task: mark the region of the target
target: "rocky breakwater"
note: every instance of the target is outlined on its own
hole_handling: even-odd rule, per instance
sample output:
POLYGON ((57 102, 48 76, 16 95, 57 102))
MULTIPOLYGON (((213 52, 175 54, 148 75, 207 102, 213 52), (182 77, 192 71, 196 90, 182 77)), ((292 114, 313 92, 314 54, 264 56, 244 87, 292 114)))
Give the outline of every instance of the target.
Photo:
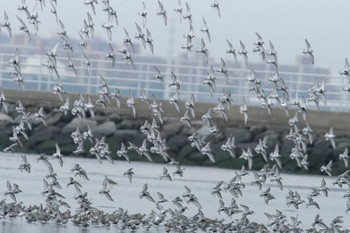
MULTIPOLYGON (((276 162, 269 159, 269 155, 278 147, 283 170, 288 172, 313 173, 320 173, 320 167, 333 160, 332 173, 336 175, 346 170, 344 161, 339 160, 339 154, 343 153, 346 147, 350 147, 350 138, 346 127, 341 127, 342 121, 349 119, 346 113, 309 112, 308 118, 313 130, 308 136, 312 136, 312 143, 305 138, 309 138, 305 133, 303 137, 306 147, 302 156, 308 155, 308 171, 298 165, 293 150, 295 153, 295 136, 303 135, 303 129, 306 125, 301 116, 295 126, 285 115, 282 110, 274 109, 269 117, 265 109, 250 107, 248 123, 245 125, 238 106, 231 106, 227 121, 214 114, 212 120, 216 126, 215 130, 200 118, 207 110, 216 105, 202 104, 197 104, 196 117, 191 120, 191 128, 180 120, 181 114, 177 113, 173 107, 164 103, 165 112, 163 125, 157 122, 159 134, 154 136, 161 138, 166 145, 167 155, 185 165, 197 165, 214 166, 239 169, 242 164, 249 165, 245 159, 240 158, 243 152, 252 151, 252 169, 262 169, 266 163, 262 155, 255 150, 260 140, 265 140, 265 148, 268 161, 271 166, 276 162), (215 160, 215 164, 205 155, 199 151, 195 144, 188 140, 192 135, 203 140, 203 146, 211 141, 210 148, 215 160), (331 143, 325 139, 324 134, 329 130, 332 120, 335 120, 334 126, 336 149, 333 149, 331 143), (235 144, 234 152, 236 156, 235 158, 228 152, 221 149, 229 138, 234 138, 235 144), (299 134, 293 136, 289 133, 291 127, 300 129, 299 134)), ((136 106, 138 117, 134 120, 131 110, 123 105, 120 110, 111 104, 105 109, 96 105, 94 120, 87 110, 86 119, 82 120, 68 111, 66 115, 59 110, 60 102, 50 93, 39 93, 40 98, 33 102, 34 97, 20 99, 30 119, 31 127, 25 123, 23 133, 19 135, 23 147, 17 145, 12 149, 17 153, 45 153, 49 155, 55 152, 55 142, 59 145, 61 152, 64 156, 72 156, 95 157, 90 151, 97 141, 104 137, 111 153, 112 158, 116 160, 125 158, 117 156, 117 152, 121 147, 122 143, 128 147, 130 142, 140 148, 147 135, 139 130, 147 121, 151 126, 153 118, 151 113, 141 100, 136 100, 136 106), (78 130, 81 136, 89 130, 91 129, 92 138, 86 137, 83 144, 84 152, 76 153, 78 146, 72 138, 72 133, 78 130), (43 109, 46 125, 40 120, 36 120, 32 117, 38 112, 41 107, 43 109)), ((23 115, 18 110, 18 97, 15 101, 8 100, 8 112, 0 111, 0 149, 3 150, 14 143, 9 138, 13 136, 13 129, 21 125, 23 115)), ((141 157, 135 150, 131 150, 127 152, 131 161, 148 160, 144 157, 141 157)), ((154 162, 164 162, 163 157, 155 153, 150 153, 154 162)), ((153 145, 148 140, 146 145, 148 149, 153 145)), ((186 112, 182 104, 180 108, 181 113, 186 112)), ((69 96, 73 99, 80 96, 69 96)))

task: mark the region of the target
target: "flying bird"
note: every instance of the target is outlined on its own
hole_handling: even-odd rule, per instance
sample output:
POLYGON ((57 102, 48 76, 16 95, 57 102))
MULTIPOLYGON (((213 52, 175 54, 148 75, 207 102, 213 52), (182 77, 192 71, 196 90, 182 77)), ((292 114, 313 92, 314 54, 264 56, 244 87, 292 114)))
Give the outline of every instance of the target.
POLYGON ((314 64, 314 60, 313 49, 312 51, 311 46, 307 39, 305 39, 306 49, 303 50, 302 53, 309 56, 311 60, 311 63, 314 64))
POLYGON ((166 27, 167 25, 167 12, 165 10, 163 4, 159 1, 161 0, 158 0, 159 11, 158 9, 157 14, 158 15, 163 17, 163 20, 166 27))

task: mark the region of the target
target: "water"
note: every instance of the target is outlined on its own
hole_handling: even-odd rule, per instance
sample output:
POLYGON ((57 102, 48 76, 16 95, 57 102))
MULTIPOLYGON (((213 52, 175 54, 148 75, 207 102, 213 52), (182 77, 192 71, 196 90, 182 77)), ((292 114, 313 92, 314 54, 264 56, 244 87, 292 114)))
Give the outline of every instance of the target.
MULTIPOLYGON (((185 167, 184 177, 175 177, 172 182, 165 180, 159 180, 159 176, 162 172, 164 164, 157 164, 134 162, 130 164, 117 160, 114 165, 104 161, 101 165, 95 159, 88 159, 65 157, 62 169, 59 165, 57 160, 51 160, 63 190, 56 190, 65 196, 65 200, 72 208, 72 214, 77 206, 74 196, 75 192, 74 187, 66 187, 69 177, 74 175, 71 170, 77 162, 88 172, 89 181, 76 178, 83 185, 82 192, 86 191, 94 206, 107 212, 112 212, 120 207, 128 210, 129 213, 140 213, 149 214, 152 210, 156 210, 155 204, 145 199, 140 199, 139 194, 142 190, 144 184, 148 183, 148 190, 156 201, 158 198, 157 191, 162 193, 169 201, 163 205, 165 209, 175 207, 171 202, 176 196, 181 196, 185 191, 184 185, 188 186, 198 198, 202 206, 205 217, 229 220, 224 213, 218 214, 219 199, 211 194, 212 189, 218 181, 228 181, 235 175, 234 170, 213 168, 193 167, 185 167), (106 197, 98 193, 102 187, 102 182, 105 175, 119 183, 110 190, 114 202, 109 201, 106 197), (135 173, 132 184, 123 174, 127 169, 133 167, 135 173)), ((243 177, 242 181, 246 184, 242 197, 236 198, 238 204, 248 205, 256 214, 247 217, 252 221, 265 224, 270 223, 264 213, 275 214, 276 209, 280 210, 287 216, 289 221, 291 216, 297 216, 303 222, 302 229, 311 228, 314 217, 318 212, 325 223, 329 224, 333 218, 339 215, 344 216, 343 229, 350 229, 350 221, 346 221, 348 217, 345 213, 346 201, 343 197, 347 189, 341 189, 331 185, 335 178, 315 176, 301 176, 282 174, 284 187, 283 192, 273 183, 268 180, 262 189, 271 186, 271 193, 277 198, 266 205, 263 198, 258 195, 262 192, 257 187, 249 184, 253 179, 253 174, 243 177), (330 190, 328 198, 322 195, 313 198, 320 206, 320 211, 313 206, 306 208, 305 204, 300 205, 298 210, 291 206, 287 208, 286 199, 289 189, 298 191, 302 199, 307 201, 307 196, 311 191, 311 187, 320 187, 322 177, 326 180, 327 186, 330 190)), ((22 201, 25 206, 42 203, 45 207, 45 198, 41 193, 44 188, 43 179, 47 173, 47 168, 41 161, 37 163, 35 155, 28 155, 27 159, 32 166, 31 174, 21 173, 18 167, 21 162, 21 155, 0 154, 2 161, 0 168, 0 186, 5 193, 7 179, 12 183, 17 183, 23 192, 17 195, 17 202, 22 201)), ((11 219, 7 217, 0 220, 2 232, 111 232, 116 230, 116 225, 109 228, 94 226, 83 229, 70 223, 66 225, 57 225, 53 223, 42 224, 38 223, 28 224, 24 218, 11 219)), ((223 200, 226 205, 230 204, 232 196, 229 192, 222 192, 223 200)), ((197 206, 189 204, 187 216, 192 216, 198 212, 197 206)), ((170 174, 174 171, 175 167, 167 166, 170 174)), ((3 195, 7 202, 11 201, 9 196, 3 195)), ((234 215, 232 220, 240 218, 240 214, 234 215)), ((160 227, 158 231, 163 232, 160 227)))

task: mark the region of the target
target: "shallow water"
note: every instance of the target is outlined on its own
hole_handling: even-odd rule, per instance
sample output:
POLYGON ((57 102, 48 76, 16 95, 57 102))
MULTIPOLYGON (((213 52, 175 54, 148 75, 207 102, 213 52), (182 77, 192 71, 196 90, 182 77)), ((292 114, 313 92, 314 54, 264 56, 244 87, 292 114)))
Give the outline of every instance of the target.
MULTIPOLYGON (((73 214, 77 205, 74 199, 75 191, 72 186, 67 189, 68 178, 74 174, 70 171, 77 162, 88 172, 89 181, 76 178, 83 185, 82 192, 86 191, 94 206, 108 212, 112 212, 120 207, 131 213, 142 213, 149 214, 152 210, 156 210, 155 204, 145 199, 140 199, 139 194, 142 190, 144 184, 148 182, 148 190, 156 201, 158 199, 157 191, 161 192, 169 202, 163 205, 165 209, 174 207, 171 201, 177 196, 181 196, 185 191, 184 185, 188 186, 198 198, 202 206, 205 217, 229 220, 224 213, 218 214, 219 200, 216 196, 211 195, 211 190, 219 180, 228 181, 235 175, 234 170, 213 168, 191 167, 185 167, 185 177, 175 177, 172 182, 165 180, 159 180, 159 176, 162 172, 164 164, 157 164, 134 162, 130 164, 118 160, 113 165, 104 160, 102 164, 93 159, 66 157, 62 169, 59 165, 57 160, 51 160, 63 190, 56 190, 65 196, 65 201, 71 206, 73 214), (102 182, 105 175, 119 183, 110 190, 114 202, 109 201, 105 196, 101 196, 98 192, 102 187, 102 182), (123 174, 130 167, 134 168, 135 175, 132 184, 123 174)), ((259 195, 262 191, 255 186, 249 184, 253 179, 253 173, 242 178, 246 186, 243 190, 243 197, 236 198, 238 204, 248 205, 256 214, 249 216, 249 220, 265 224, 270 223, 264 213, 275 214, 276 209, 280 210, 287 216, 289 222, 291 216, 297 216, 303 223, 302 228, 307 229, 311 227, 315 215, 319 213, 324 222, 328 224, 338 215, 344 216, 343 229, 350 229, 350 221, 347 221, 348 217, 345 213, 346 201, 343 197, 346 191, 331 185, 335 178, 315 176, 301 176, 282 174, 284 187, 283 192, 268 179, 262 190, 269 186, 271 187, 271 193, 277 198, 266 205, 259 195), (327 185, 330 190, 328 198, 323 195, 314 197, 314 201, 318 202, 321 209, 317 209, 313 206, 306 208, 305 204, 300 205, 298 210, 291 206, 287 208, 286 197, 289 189, 298 191, 302 199, 307 201, 307 196, 311 191, 311 187, 319 187, 323 177, 326 181, 327 185)), ((6 181, 8 180, 12 183, 17 183, 23 192, 17 195, 17 202, 22 201, 25 206, 41 203, 45 206, 45 198, 41 193, 44 188, 43 179, 48 172, 46 166, 41 162, 36 162, 37 155, 27 155, 28 162, 32 165, 31 174, 21 173, 18 167, 21 162, 21 155, 0 154, 2 161, 0 165, 0 186, 5 193, 6 189, 6 181)), ((11 219, 7 217, 0 220, 0 225, 1 232, 109 232, 117 230, 114 225, 109 228, 93 226, 83 229, 71 223, 59 226, 54 223, 41 224, 37 223, 28 224, 24 218, 11 219)), ((198 212, 197 206, 189 204, 187 216, 192 216, 198 212)), ((229 192, 223 192, 223 200, 226 205, 230 204, 232 196, 229 192)), ((170 174, 176 169, 171 166, 167 166, 170 174)), ((2 194, 7 202, 11 201, 9 197, 2 194)), ((239 219, 241 215, 234 215, 232 219, 239 219)))

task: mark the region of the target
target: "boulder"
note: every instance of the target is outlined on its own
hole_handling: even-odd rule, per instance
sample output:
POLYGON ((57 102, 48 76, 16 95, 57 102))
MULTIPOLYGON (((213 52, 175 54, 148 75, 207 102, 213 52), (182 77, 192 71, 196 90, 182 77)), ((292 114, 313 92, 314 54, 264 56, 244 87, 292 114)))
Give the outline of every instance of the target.
POLYGON ((137 130, 135 129, 118 129, 114 132, 113 137, 117 139, 116 140, 125 142, 129 141, 139 146, 140 146, 141 143, 144 137, 144 135, 137 130))
MULTIPOLYGON (((54 138, 57 136, 60 130, 58 127, 50 126, 52 127, 45 128, 41 127, 42 130, 40 130, 36 129, 32 131, 28 141, 24 140, 22 140, 23 145, 30 150, 35 150, 38 145, 44 142, 49 141, 53 141, 55 142, 54 138)), ((42 153, 44 152, 39 152, 42 153)))
POLYGON ((0 112, 0 129, 2 129, 8 127, 15 122, 14 121, 9 115, 8 115, 2 112, 0 112))
POLYGON ((46 140, 48 141, 44 141, 38 142, 38 143, 35 148, 36 153, 45 153, 49 155, 54 153, 55 151, 55 142, 52 140, 46 140))
POLYGON ((161 129, 161 133, 162 137, 167 138, 169 138, 175 135, 178 135, 181 131, 184 126, 180 121, 172 120, 170 121, 166 121, 162 127, 161 129))
MULTIPOLYGON (((7 106, 7 114, 13 118, 18 114, 15 109, 16 105, 12 103, 9 103, 7 106)), ((4 111, 3 106, 0 110, 3 111, 4 111)))
POLYGON ((108 118, 107 116, 108 121, 111 121, 115 123, 115 124, 119 124, 123 119, 119 114, 115 113, 112 113, 108 115, 108 118))
POLYGON ((336 154, 342 153, 345 150, 346 146, 349 150, 350 148, 350 138, 346 137, 341 137, 343 138, 337 138, 335 139, 336 145, 336 154))
MULTIPOLYGON (((289 159, 289 156, 293 147, 295 146, 295 143, 293 141, 289 140, 282 140, 282 142, 280 146, 279 147, 279 153, 283 156, 287 156, 289 159)), ((275 148, 271 148, 271 153, 274 149, 275 148)))
POLYGON ((54 111, 52 111, 48 114, 46 115, 45 120, 48 126, 55 125, 59 122, 60 122, 64 115, 62 112, 56 111, 52 110, 54 111))
POLYGON ((95 127, 96 126, 96 122, 92 120, 87 119, 85 120, 81 120, 77 117, 74 117, 72 121, 67 124, 63 127, 62 132, 70 132, 70 133, 76 130, 77 127, 79 126, 80 131, 82 132, 86 130, 87 130, 87 125, 89 125, 91 129, 95 127))
POLYGON ((184 146, 179 149, 178 153, 174 154, 176 155, 175 158, 177 160, 181 163, 181 161, 187 157, 188 155, 197 151, 199 151, 195 148, 190 146, 190 144, 185 144, 184 146))
POLYGON ((259 139, 260 138, 256 138, 256 136, 261 134, 266 131, 267 131, 267 126, 265 125, 255 125, 251 127, 250 127, 249 131, 250 129, 250 131, 253 135, 255 141, 258 141, 259 139))
POLYGON ((22 115, 17 113, 16 111, 17 115, 16 114, 13 118, 13 123, 17 125, 19 124, 22 118, 22 115))
POLYGON ((315 166, 318 170, 320 166, 327 163, 332 157, 333 151, 333 149, 329 141, 324 140, 326 139, 321 139, 319 140, 318 140, 314 143, 310 154, 309 155, 308 160, 310 164, 310 165, 315 166))
POLYGON ((268 130, 256 136, 257 141, 257 143, 260 138, 262 139, 267 136, 266 144, 268 148, 275 148, 275 145, 280 143, 282 138, 282 134, 271 130, 268 130))
POLYGON ((120 129, 125 129, 129 130, 130 129, 135 130, 133 129, 138 129, 144 124, 145 120, 139 119, 134 119, 130 117, 123 119, 118 125, 117 123, 117 128, 120 129))
POLYGON ((185 125, 183 124, 185 123, 180 122, 183 126, 180 132, 180 134, 187 135, 187 136, 191 135, 198 130, 196 130, 196 129, 192 127, 190 128, 185 125))
POLYGON ((71 132, 61 132, 56 135, 55 134, 55 138, 54 140, 60 145, 68 145, 73 144, 73 139, 71 137, 71 132))
POLYGON ((190 161, 194 164, 202 164, 203 162, 207 160, 211 162, 209 163, 212 163, 209 159, 207 155, 203 155, 201 152, 197 151, 192 153, 191 153, 187 155, 186 159, 190 161))
POLYGON ((248 142, 251 142, 253 139, 253 135, 251 131, 249 129, 245 128, 228 128, 224 130, 225 138, 234 137, 235 137, 235 140, 236 144, 248 142))
POLYGON ((168 139, 167 140, 167 145, 169 148, 169 150, 177 152, 187 144, 189 145, 190 142, 187 140, 187 136, 181 135, 175 135, 168 139))
MULTIPOLYGON (((219 167, 226 168, 235 169, 239 170, 243 164, 246 164, 246 161, 244 160, 233 159, 230 157, 231 158, 224 159, 220 161, 217 161, 215 165, 219 167)), ((234 173, 233 174, 234 176, 234 173)))
POLYGON ((196 131, 199 135, 200 136, 202 137, 208 135, 210 133, 210 129, 207 124, 206 124, 202 126, 196 131))
POLYGON ((107 121, 93 128, 92 129, 92 134, 96 137, 112 135, 117 129, 115 124, 113 123, 115 122, 107 121))

